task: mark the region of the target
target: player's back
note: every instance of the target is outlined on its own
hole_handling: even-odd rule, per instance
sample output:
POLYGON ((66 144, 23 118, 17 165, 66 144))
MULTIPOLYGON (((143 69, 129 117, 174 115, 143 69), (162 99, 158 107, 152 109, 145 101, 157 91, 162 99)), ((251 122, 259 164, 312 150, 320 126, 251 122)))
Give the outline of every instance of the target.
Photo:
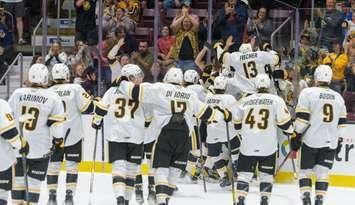
POLYGON ((70 129, 69 134, 65 140, 66 147, 72 145, 78 142, 82 137, 82 120, 81 115, 85 110, 90 109, 89 107, 91 102, 91 98, 79 84, 57 84, 49 88, 49 89, 57 93, 60 97, 62 101, 65 115, 66 119, 64 126, 64 131, 70 129))
POLYGON ((235 52, 230 55, 229 64, 235 71, 236 85, 244 92, 248 93, 252 93, 256 92, 255 87, 253 80, 258 74, 268 74, 271 79, 272 73, 271 65, 275 65, 277 62, 277 56, 268 52, 262 51, 257 51, 253 52, 246 52, 248 53, 235 52))
POLYGON ((31 115, 33 119, 25 121, 24 125, 23 134, 27 139, 31 148, 29 153, 28 158, 41 158, 48 151, 51 144, 51 137, 55 137, 58 138, 63 137, 62 129, 55 132, 50 132, 50 126, 60 124, 65 120, 62 103, 60 97, 54 92, 47 89, 41 88, 20 88, 15 90, 9 100, 9 103, 14 113, 15 119, 19 120, 20 116, 27 114, 31 115))
POLYGON ((111 141, 124 142, 139 143, 143 142, 144 136, 144 131, 145 117, 144 110, 142 104, 132 99, 125 95, 123 95, 117 87, 111 87, 104 95, 101 102, 108 106, 108 111, 105 117, 106 126, 108 126, 109 130, 108 135, 111 141))
MULTIPOLYGON (((337 145, 337 139, 339 135, 338 124, 340 118, 346 119, 346 110, 344 101, 341 95, 327 87, 312 87, 310 88, 305 88, 300 94, 299 101, 296 110, 297 113, 310 113, 309 122, 310 126, 304 135, 303 142, 309 146, 316 147, 328 147, 335 148, 337 145)), ((298 119, 295 123, 305 123, 298 119)))
POLYGON ((228 94, 218 94, 208 93, 205 99, 205 103, 209 105, 211 107, 217 106, 223 109, 231 107, 232 105, 236 103, 236 100, 232 95, 228 94))
POLYGON ((262 155, 266 156, 272 154, 277 148, 277 125, 282 125, 290 120, 290 115, 283 100, 279 97, 275 95, 264 93, 258 93, 249 96, 242 99, 240 104, 237 108, 235 112, 239 122, 242 124, 241 130, 241 134, 243 142, 241 148, 241 152, 246 155, 262 155))
POLYGON ((199 84, 194 84, 186 86, 186 88, 191 90, 195 92, 197 95, 200 101, 204 101, 205 100, 205 96, 206 96, 205 90, 203 86, 199 84))

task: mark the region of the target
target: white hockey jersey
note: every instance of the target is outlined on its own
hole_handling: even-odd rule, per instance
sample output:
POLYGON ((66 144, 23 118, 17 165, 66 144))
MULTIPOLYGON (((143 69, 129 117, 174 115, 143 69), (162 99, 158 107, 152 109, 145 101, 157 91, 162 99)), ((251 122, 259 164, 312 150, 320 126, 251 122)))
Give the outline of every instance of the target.
MULTIPOLYGON (((233 70, 235 70, 234 78, 234 81, 229 82, 234 84, 242 91, 246 93, 256 93, 256 88, 253 79, 259 74, 268 74, 272 80, 272 67, 279 63, 279 56, 275 54, 270 52, 260 51, 254 51, 256 52, 240 53, 242 52, 225 53, 223 57, 223 64, 229 67, 233 70)), ((273 93, 274 88, 271 88, 273 93)))
POLYGON ((23 135, 28 141, 30 148, 27 158, 41 158, 50 151, 52 143, 52 137, 59 138, 64 138, 63 125, 65 121, 65 116, 61 99, 56 93, 50 90, 41 88, 19 88, 12 94, 9 100, 10 107, 12 108, 16 121, 18 122, 20 116, 26 114, 32 115, 33 119, 29 120, 24 123, 23 135))
POLYGON ((16 153, 14 152, 19 152, 13 148, 15 147, 20 149, 21 144, 13 115, 10 107, 7 102, 1 99, 0 100, 0 154, 1 158, 0 167, 0 172, 6 170, 13 165, 16 161, 16 153))
POLYGON ((342 135, 344 125, 346 121, 346 117, 347 113, 344 101, 340 94, 326 87, 312 87, 310 88, 306 88, 301 91, 296 109, 295 131, 298 133, 303 133, 308 125, 310 126, 303 136, 303 142, 308 146, 315 148, 327 147, 334 149, 337 147, 338 137, 342 135))
POLYGON ((194 84, 186 86, 186 88, 193 91, 197 94, 198 98, 201 102, 204 102, 205 100, 206 94, 205 90, 203 86, 199 84, 194 84))
MULTIPOLYGON (((214 121, 213 120, 208 124, 207 129, 207 137, 206 142, 210 144, 211 144, 219 142, 227 142, 226 124, 224 120, 214 121)), ((235 98, 231 95, 227 94, 214 94, 210 93, 206 96, 205 103, 211 107, 213 107, 217 106, 223 109, 230 108, 237 102, 235 98)), ((233 123, 229 123, 229 130, 231 134, 231 140, 235 135, 236 137, 236 134, 233 123)))
POLYGON ((64 133, 66 133, 68 129, 71 129, 69 133, 65 140, 65 146, 70 146, 75 144, 80 141, 83 137, 83 132, 82 119, 81 117, 82 113, 90 114, 93 110, 93 104, 90 95, 78 84, 58 84, 53 86, 49 89, 55 92, 59 95, 61 99, 63 104, 66 121, 63 126, 64 133))
POLYGON ((154 107, 154 117, 157 133, 160 133, 161 129, 168 123, 172 115, 172 113, 177 112, 183 113, 187 124, 189 128, 189 134, 193 129, 195 122, 194 115, 198 118, 208 118, 213 115, 214 111, 205 104, 199 100, 195 92, 183 87, 179 85, 169 84, 164 83, 146 84, 142 84, 139 86, 135 86, 132 82, 123 81, 119 87, 122 93, 140 101, 140 102, 152 104, 154 107))
POLYGON ((293 127, 290 114, 283 99, 275 95, 264 93, 257 93, 241 99, 240 105, 235 106, 231 109, 236 126, 237 129, 241 129, 241 135, 242 139, 241 144, 240 151, 243 155, 252 156, 267 156, 272 154, 278 149, 277 126, 289 134, 293 133, 293 127))
POLYGON ((139 144, 143 143, 144 139, 145 122, 145 118, 150 119, 151 117, 145 115, 143 104, 139 102, 134 100, 123 93, 116 87, 111 87, 104 95, 101 101, 98 102, 95 111, 95 115, 105 116, 105 126, 108 126, 109 130, 107 134, 107 139, 110 141, 119 142, 123 142, 139 144))

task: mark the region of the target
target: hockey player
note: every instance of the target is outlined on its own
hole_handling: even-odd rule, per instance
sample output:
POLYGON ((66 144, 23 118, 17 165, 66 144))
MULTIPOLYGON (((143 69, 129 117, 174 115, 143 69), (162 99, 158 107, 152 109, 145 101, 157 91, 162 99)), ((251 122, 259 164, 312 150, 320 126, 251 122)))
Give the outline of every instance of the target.
MULTIPOLYGON (((239 88, 246 95, 251 94, 256 92, 254 81, 253 79, 259 74, 268 74, 270 79, 277 78, 283 78, 284 74, 283 70, 272 71, 272 67, 280 64, 281 58, 275 52, 271 51, 253 51, 251 44, 242 44, 239 49, 239 52, 235 52, 231 53, 227 52, 223 52, 223 50, 218 44, 217 49, 217 54, 219 58, 222 62, 224 66, 231 70, 234 74, 233 81, 229 80, 234 86, 239 88)), ((271 92, 274 93, 276 92, 273 85, 271 92)))
POLYGON ((47 183, 49 190, 49 196, 48 205, 56 205, 57 203, 56 196, 58 184, 58 177, 61 167, 62 162, 65 155, 66 175, 66 190, 65 205, 72 205, 78 178, 78 166, 81 161, 82 155, 82 146, 83 142, 82 123, 81 114, 89 114, 93 112, 94 105, 89 94, 78 84, 69 84, 70 74, 69 68, 64 64, 55 64, 52 71, 53 86, 48 89, 57 93, 60 97, 63 104, 66 121, 63 126, 64 127, 65 135, 64 143, 65 145, 64 149, 55 150, 50 160, 47 177, 47 183))
POLYGON ((315 191, 315 205, 323 205, 324 197, 328 188, 328 182, 329 172, 332 168, 334 161, 335 155, 340 152, 342 138, 343 128, 346 121, 346 108, 342 96, 329 88, 332 77, 332 69, 327 65, 319 65, 316 69, 314 75, 314 79, 316 83, 316 87, 306 88, 301 91, 296 109, 295 136, 291 140, 291 144, 292 150, 296 151, 301 148, 300 166, 299 177, 299 185, 301 192, 301 197, 304 205, 311 205, 311 199, 312 181, 311 176, 313 172, 316 176, 315 191))
MULTIPOLYGON (((103 117, 107 117, 107 123, 104 125, 109 127, 110 133, 108 133, 109 155, 109 160, 112 165, 112 177, 115 196, 117 201, 117 205, 128 205, 134 190, 136 176, 138 173, 142 158, 145 123, 145 114, 143 106, 138 100, 131 97, 120 91, 119 87, 111 87, 104 95, 101 101, 98 102, 95 108, 95 113, 93 120, 92 127, 96 129, 100 129, 103 117)), ((140 84, 144 78, 142 70, 138 66, 131 64, 123 66, 121 73, 134 84, 140 84)))
POLYGON ((24 204, 26 200, 30 204, 37 204, 40 196, 41 183, 45 178, 47 171, 51 150, 56 149, 62 149, 63 145, 63 123, 65 119, 62 102, 60 98, 55 92, 45 89, 48 83, 48 70, 46 66, 42 64, 35 64, 30 67, 28 75, 29 87, 16 89, 9 99, 9 104, 13 111, 17 122, 22 115, 32 115, 32 119, 27 120, 23 126, 23 135, 28 141, 30 148, 29 153, 26 158, 29 192, 27 200, 25 197, 24 176, 21 159, 17 157, 17 163, 15 167, 15 177, 12 192, 12 200, 13 204, 24 204))
MULTIPOLYGON (((228 156, 227 149, 223 149, 227 143, 226 132, 226 126, 225 122, 211 121, 207 127, 207 137, 206 142, 208 150, 208 157, 211 157, 214 167, 217 171, 221 179, 220 186, 225 187, 231 185, 228 176, 227 172, 226 159, 229 159, 222 156, 228 156)), ((206 96, 205 103, 212 107, 217 107, 220 109, 224 109, 232 107, 236 102, 235 98, 231 95, 227 94, 224 94, 226 89, 227 79, 221 76, 217 76, 214 81, 213 90, 214 93, 210 93, 206 96)), ((237 136, 231 139, 233 161, 237 160, 237 155, 239 151, 239 141, 237 136)), ((232 124, 229 124, 230 127, 229 130, 234 130, 232 124)), ((236 132, 232 132, 232 136, 236 136, 236 132)))
POLYGON ((203 86, 199 84, 200 77, 196 70, 186 70, 184 74, 184 81, 186 88, 196 92, 197 96, 198 96, 199 100, 203 102, 205 99, 206 94, 205 90, 203 86))
POLYGON ((1 158, 0 169, 0 205, 7 205, 8 194, 12 187, 12 166, 16 161, 16 152, 13 148, 18 149, 20 154, 24 154, 27 155, 29 151, 29 146, 25 138, 20 137, 18 133, 13 115, 11 110, 7 102, 1 99, 0 100, 0 154, 1 158))
MULTIPOLYGON (((190 149, 190 140, 189 135, 194 123, 193 115, 200 119, 209 119, 215 112, 209 107, 200 101, 195 93, 181 86, 183 79, 183 74, 180 68, 171 68, 166 74, 164 78, 164 83, 157 83, 149 85, 134 85, 133 83, 125 81, 124 77, 119 78, 114 84, 119 85, 121 91, 135 100, 145 103, 150 103, 154 105, 154 117, 157 121, 159 132, 160 133, 156 141, 153 156, 153 168, 155 168, 156 197, 158 205, 167 205, 170 198, 173 192, 171 185, 176 183, 176 178, 180 171, 185 169, 188 153, 190 149)), ((230 118, 226 112, 225 119, 230 118)))
POLYGON ((261 205, 265 205, 269 204, 269 198, 272 191, 273 179, 273 175, 275 171, 276 155, 278 147, 277 127, 288 133, 292 134, 293 128, 290 114, 283 100, 279 97, 268 93, 270 86, 270 78, 265 74, 259 74, 255 79, 255 83, 258 93, 249 96, 241 99, 240 105, 236 106, 232 108, 233 120, 236 121, 236 129, 240 130, 242 140, 241 141, 240 152, 237 167, 238 176, 237 181, 237 191, 238 201, 237 205, 244 205, 246 196, 249 190, 249 184, 252 179, 255 169, 258 168, 260 175, 260 183, 261 205))

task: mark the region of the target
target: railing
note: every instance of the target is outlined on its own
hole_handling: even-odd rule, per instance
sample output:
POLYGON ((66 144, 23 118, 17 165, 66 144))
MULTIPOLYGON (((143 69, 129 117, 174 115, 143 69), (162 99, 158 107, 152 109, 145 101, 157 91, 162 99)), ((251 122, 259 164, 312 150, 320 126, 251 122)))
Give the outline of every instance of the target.
MULTIPOLYGON (((275 35, 289 22, 292 18, 292 16, 290 16, 277 28, 276 29, 271 35, 270 42, 270 43, 273 49, 274 47, 275 49, 274 39, 275 35)), ((292 36, 292 31, 291 34, 292 36)), ((293 40, 292 38, 291 41, 293 40)), ((292 28, 291 30, 293 30, 292 28)))
MULTIPOLYGON (((42 23, 43 19, 43 16, 38 23, 33 31, 32 38, 33 41, 32 46, 32 56, 35 56, 36 48, 36 34, 38 30, 42 23)), ((42 38, 44 38, 43 35, 42 38)))
POLYGON ((6 89, 7 93, 6 98, 7 100, 10 96, 10 83, 11 85, 10 76, 10 72, 13 68, 15 64, 19 62, 20 64, 20 87, 24 86, 23 85, 23 57, 22 53, 19 53, 8 67, 6 71, 0 80, 0 83, 2 83, 6 77, 6 89))

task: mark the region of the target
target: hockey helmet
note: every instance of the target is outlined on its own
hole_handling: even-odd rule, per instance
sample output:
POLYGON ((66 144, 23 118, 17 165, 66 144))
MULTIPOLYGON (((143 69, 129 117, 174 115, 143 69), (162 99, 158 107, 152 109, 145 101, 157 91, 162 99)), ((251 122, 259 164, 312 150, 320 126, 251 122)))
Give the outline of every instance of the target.
POLYGON ((331 81, 333 73, 331 67, 327 65, 319 65, 316 69, 314 73, 314 80, 320 82, 325 82, 329 83, 331 81))
POLYGON ((42 85, 47 85, 48 83, 48 78, 49 72, 47 67, 43 64, 36 63, 31 66, 28 72, 28 79, 30 83, 32 83, 42 85))
POLYGON ((243 53, 252 52, 253 51, 252 46, 250 43, 246 43, 242 44, 239 48, 239 52, 243 53))
POLYGON ((162 80, 166 83, 170 83, 181 84, 183 81, 183 73, 181 69, 179 68, 173 67, 171 68, 167 71, 167 72, 164 77, 164 80, 162 80))
POLYGON ((70 76, 70 72, 68 67, 66 67, 68 66, 62 63, 58 63, 60 64, 55 64, 52 69, 52 72, 51 72, 53 80, 64 80, 69 81, 70 76))
POLYGON ((214 83, 213 87, 214 89, 225 90, 227 85, 227 79, 225 77, 221 76, 217 76, 214 80, 214 83))
POLYGON ((255 79, 255 85, 257 89, 264 88, 269 88, 270 86, 270 79, 268 75, 266 74, 259 74, 255 77, 254 81, 255 79))
POLYGON ((184 77, 184 81, 187 83, 193 83, 193 84, 197 83, 200 77, 197 71, 193 70, 187 70, 186 72, 185 70, 184 77))

